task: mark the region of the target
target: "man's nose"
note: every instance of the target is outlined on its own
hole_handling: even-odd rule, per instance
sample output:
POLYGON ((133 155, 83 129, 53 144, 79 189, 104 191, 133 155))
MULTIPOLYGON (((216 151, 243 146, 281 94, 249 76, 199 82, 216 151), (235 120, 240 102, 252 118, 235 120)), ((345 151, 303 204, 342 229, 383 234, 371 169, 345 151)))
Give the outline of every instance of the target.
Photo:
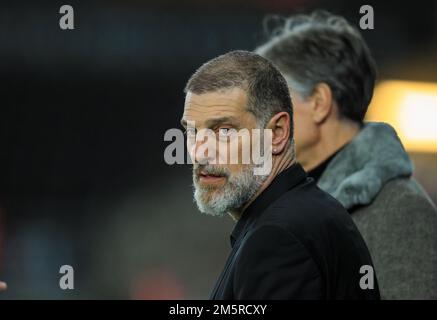
POLYGON ((194 163, 203 164, 207 164, 211 162, 215 153, 215 149, 211 140, 208 143, 208 138, 206 137, 202 137, 204 138, 196 139, 193 144, 193 142, 189 143, 189 153, 191 158, 194 163))

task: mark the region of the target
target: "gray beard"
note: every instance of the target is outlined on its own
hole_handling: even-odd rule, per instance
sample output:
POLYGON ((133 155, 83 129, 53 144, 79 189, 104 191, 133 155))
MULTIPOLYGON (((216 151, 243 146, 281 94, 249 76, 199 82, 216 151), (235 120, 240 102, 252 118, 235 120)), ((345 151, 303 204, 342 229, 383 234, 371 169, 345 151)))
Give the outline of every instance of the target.
POLYGON ((222 187, 218 188, 214 187, 213 188, 203 187, 199 185, 195 174, 193 174, 194 198, 198 208, 203 213, 215 216, 222 216, 227 213, 237 210, 241 208, 252 199, 263 183, 266 180, 267 176, 254 175, 253 173, 254 165, 247 165, 241 173, 236 176, 228 176, 226 184, 222 187))

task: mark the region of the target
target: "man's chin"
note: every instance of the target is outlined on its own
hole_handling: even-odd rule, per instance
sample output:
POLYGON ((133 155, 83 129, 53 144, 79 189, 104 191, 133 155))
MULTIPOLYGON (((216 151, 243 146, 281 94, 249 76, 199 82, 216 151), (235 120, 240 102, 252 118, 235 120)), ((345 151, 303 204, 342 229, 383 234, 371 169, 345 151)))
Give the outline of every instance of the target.
POLYGON ((199 210, 204 214, 215 216, 223 216, 227 211, 219 199, 221 197, 215 193, 221 192, 222 188, 214 188, 212 191, 209 187, 207 190, 198 186, 196 189, 195 197, 195 201, 199 210))
POLYGON ((220 218, 224 216, 225 214, 225 212, 219 212, 211 210, 200 210, 201 213, 206 215, 216 217, 220 217, 220 218))
POLYGON ((226 211, 218 210, 216 209, 218 208, 213 207, 207 203, 205 203, 201 201, 196 201, 197 206, 200 212, 203 214, 219 217, 221 217, 225 215, 226 211))
POLYGON ((200 189, 198 195, 199 193, 199 197, 196 197, 196 202, 202 206, 203 207, 209 207, 214 203, 215 203, 217 199, 217 194, 215 194, 220 192, 220 188, 213 188, 215 189, 208 188, 207 190, 203 189, 200 189))

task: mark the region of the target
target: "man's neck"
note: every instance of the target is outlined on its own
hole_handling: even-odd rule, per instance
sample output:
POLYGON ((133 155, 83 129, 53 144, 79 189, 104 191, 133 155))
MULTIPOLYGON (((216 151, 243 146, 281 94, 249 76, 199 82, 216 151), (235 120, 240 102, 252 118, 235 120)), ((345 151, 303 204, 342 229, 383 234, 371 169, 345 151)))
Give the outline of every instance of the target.
POLYGON ((242 215, 244 211, 248 208, 250 204, 254 202, 257 197, 266 189, 279 174, 287 169, 293 165, 296 161, 293 153, 291 150, 291 146, 288 146, 284 153, 273 158, 272 169, 270 174, 267 178, 263 183, 260 188, 250 201, 245 204, 241 209, 230 212, 228 213, 234 221, 238 221, 242 215))
POLYGON ((345 145, 355 138, 355 137, 359 132, 361 128, 359 124, 351 121, 342 120, 328 125, 323 128, 320 133, 321 138, 319 142, 313 146, 301 152, 298 159, 300 163, 307 172, 313 170, 345 145))

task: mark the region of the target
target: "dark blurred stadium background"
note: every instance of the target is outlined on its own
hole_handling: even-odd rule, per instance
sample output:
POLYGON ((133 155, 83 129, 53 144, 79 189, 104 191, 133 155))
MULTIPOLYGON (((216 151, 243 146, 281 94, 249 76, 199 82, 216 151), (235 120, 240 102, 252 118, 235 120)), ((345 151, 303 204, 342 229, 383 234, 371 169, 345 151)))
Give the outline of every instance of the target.
MULTIPOLYGON (((0 298, 72 299, 133 298, 138 299, 207 298, 229 251, 229 234, 233 225, 232 220, 201 216, 192 202, 190 166, 169 166, 164 163, 163 152, 168 143, 163 141, 164 131, 178 126, 183 106, 183 87, 190 74, 204 61, 233 49, 251 50, 264 39, 262 20, 268 14, 286 15, 321 8, 343 15, 358 26, 360 5, 371 4, 375 12, 375 30, 362 31, 379 65, 379 79, 437 82, 437 1, 329 1, 305 0, 153 1, 0 1, 0 129, 1 155, 0 162, 0 280, 8 281, 9 291, 0 294, 0 298), (75 11, 75 30, 63 31, 59 28, 59 7, 64 4, 72 5, 75 11), (75 272, 75 290, 59 290, 59 267, 65 264, 73 265, 75 272)), ((436 202, 437 198, 437 152, 411 152, 416 165, 416 175, 436 202)))

